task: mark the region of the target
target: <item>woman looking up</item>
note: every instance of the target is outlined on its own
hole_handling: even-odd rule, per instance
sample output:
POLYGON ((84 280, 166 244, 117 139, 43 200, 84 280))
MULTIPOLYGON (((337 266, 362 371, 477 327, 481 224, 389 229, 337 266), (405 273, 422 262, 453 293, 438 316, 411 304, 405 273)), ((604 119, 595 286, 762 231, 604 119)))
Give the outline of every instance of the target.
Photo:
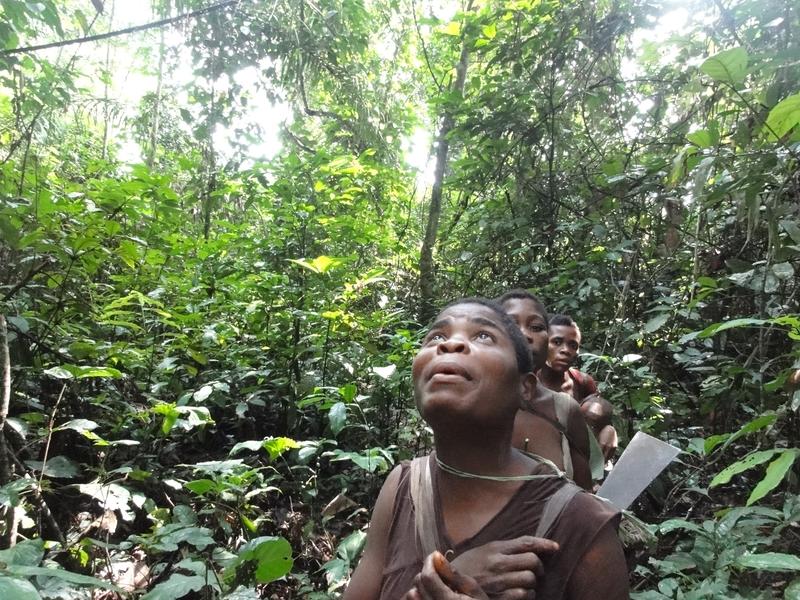
MULTIPOLYGON (((522 400, 534 384, 528 347, 519 330, 497 304, 483 299, 468 299, 451 304, 440 313, 424 340, 412 366, 415 402, 423 417, 433 430, 435 451, 411 468, 407 463, 397 466, 387 478, 376 503, 364 553, 345 594, 345 600, 416 598, 486 598, 467 576, 480 577, 468 561, 460 562, 473 550, 501 540, 512 540, 522 535, 545 535, 559 544, 559 549, 545 560, 544 576, 535 584, 537 600, 627 599, 628 581, 623 554, 615 530, 619 515, 600 500, 575 488, 545 465, 511 446, 515 415, 522 400), (436 551, 446 554, 460 578, 439 576, 443 571, 430 568, 432 563, 446 563, 436 551), (454 591, 465 579, 470 585, 454 591)), ((529 597, 530 577, 526 583, 495 597, 529 597)))

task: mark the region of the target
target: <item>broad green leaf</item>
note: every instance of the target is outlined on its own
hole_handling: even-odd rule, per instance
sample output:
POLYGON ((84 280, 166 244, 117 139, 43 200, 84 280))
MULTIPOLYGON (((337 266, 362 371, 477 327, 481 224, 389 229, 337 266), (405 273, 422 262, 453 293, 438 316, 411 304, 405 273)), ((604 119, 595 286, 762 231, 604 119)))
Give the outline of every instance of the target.
POLYGON ((43 469, 41 461, 26 461, 26 464, 37 471, 42 471, 46 477, 57 478, 63 478, 68 479, 77 477, 80 473, 80 469, 76 463, 64 456, 56 456, 48 459, 46 464, 43 469))
POLYGON ((702 339, 710 337, 722 331, 734 328, 744 327, 763 326, 769 323, 769 320, 753 318, 740 318, 720 323, 716 323, 702 330, 697 336, 702 339))
POLYGON ((264 440, 262 444, 269 454, 270 460, 275 460, 285 452, 291 449, 298 448, 299 444, 295 440, 285 437, 278 437, 276 438, 268 438, 264 440))
POLYGON ((343 559, 352 564, 358 557, 364 546, 366 538, 366 533, 360 530, 356 530, 341 541, 337 549, 337 554, 343 559))
POLYGON ((240 442, 233 446, 229 453, 230 456, 234 456, 240 452, 245 450, 253 452, 260 450, 263 446, 263 440, 250 440, 246 441, 240 442))
POLYGON ((678 529, 683 529, 688 531, 699 532, 702 530, 700 526, 695 523, 678 518, 665 521, 659 525, 658 531, 663 534, 669 533, 678 529))
POLYGON ((779 455, 767 468, 766 475, 753 490, 748 499, 746 505, 749 506, 762 498, 780 484, 796 459, 800 454, 800 450, 794 449, 783 450, 779 455))
POLYGON ((784 600, 800 600, 800 577, 791 583, 786 587, 784 594, 784 600))
POLYGON ((496 24, 492 23, 482 27, 482 32, 485 37, 489 39, 494 39, 497 33, 497 29, 496 24))
POLYGON ((662 313, 647 321, 643 328, 645 333, 652 333, 656 331, 662 327, 670 318, 670 313, 662 313))
POLYGON ((744 48, 738 47, 720 52, 704 61, 700 67, 701 71, 715 80, 724 83, 735 84, 742 83, 747 73, 748 54, 744 48))
POLYGON ((450 21, 447 25, 442 27, 440 30, 443 34, 450 36, 459 36, 461 32, 461 26, 460 22, 456 21, 450 21))
POLYGON ((116 483, 101 484, 96 482, 78 485, 78 490, 82 493, 93 497, 100 505, 103 508, 110 511, 119 510, 124 520, 129 521, 133 520, 135 514, 130 506, 132 497, 130 490, 116 483))
POLYGON ((686 135, 687 140, 693 144, 701 148, 707 148, 713 146, 715 143, 713 136, 708 130, 700 130, 686 135))
POLYGON ((769 136, 773 140, 781 138, 800 123, 800 93, 788 97, 777 104, 770 112, 766 120, 766 129, 769 136))
POLYGON ((44 371, 44 374, 59 379, 73 379, 74 375, 69 371, 63 367, 57 366, 48 369, 44 371))
POLYGON ((750 568, 766 571, 800 571, 800 557, 789 554, 773 552, 756 554, 745 554, 736 560, 736 564, 741 567, 750 568))
POLYGON ((717 474, 709 484, 709 488, 729 482, 732 477, 761 464, 769 460, 776 454, 777 450, 770 450, 760 451, 749 454, 744 458, 730 465, 717 474))
POLYGON ((330 409, 328 414, 331 430, 334 436, 338 435, 346 425, 347 417, 347 408, 344 402, 336 402, 330 409))
POLYGON ((206 400, 210 396, 213 391, 213 387, 209 385, 204 385, 198 390, 194 392, 193 396, 194 400, 198 402, 202 402, 206 400))
POLYGON ((17 316, 9 316, 5 318, 9 324, 13 326, 21 332, 26 333, 29 331, 30 327, 28 322, 25 318, 17 316))
POLYGON ((192 592, 199 592, 202 588, 206 586, 206 578, 196 575, 186 575, 178 573, 174 573, 165 581, 158 584, 149 592, 140 598, 140 600, 173 600, 180 598, 192 592))
POLYGON ((214 544, 214 540, 209 529, 202 527, 190 526, 186 526, 179 524, 169 524, 157 529, 154 535, 154 539, 151 544, 155 549, 166 552, 170 552, 178 550, 179 544, 186 543, 200 550, 205 548, 214 544))
POLYGON ((54 428, 54 431, 71 430, 81 433, 88 431, 92 431, 99 426, 96 422, 86 419, 72 419, 54 428))
POLYGON ((726 448, 732 443, 745 435, 761 430, 773 424, 777 419, 777 414, 764 414, 747 423, 734 433, 714 435, 708 438, 705 444, 705 453, 709 453, 720 444, 723 444, 722 449, 726 448))
POLYGON ((216 484, 213 480, 207 479, 200 479, 185 483, 185 487, 191 491, 199 495, 202 495, 216 488, 216 484))
POLYGON ((386 452, 383 448, 373 448, 362 453, 350 452, 346 452, 339 449, 334 450, 327 454, 334 457, 331 461, 341 461, 348 460, 370 473, 377 471, 384 472, 390 468, 391 461, 386 452))
POLYGON ((34 585, 27 580, 4 576, 0 570, 0 598, 11 600, 41 600, 41 597, 34 585))
POLYGON ((13 547, 5 550, 0 550, 0 562, 7 564, 15 564, 33 566, 38 566, 44 557, 44 541, 40 539, 34 539, 30 540, 24 540, 20 542, 13 547))
POLYGON ((322 255, 310 260, 304 259, 288 259, 289 261, 304 267, 316 273, 323 274, 341 263, 340 259, 328 257, 328 256, 322 255))
POLYGON ((33 576, 54 577, 75 584, 100 588, 121 592, 120 588, 109 582, 89 576, 68 571, 63 569, 51 567, 43 567, 13 564, 6 566, 6 570, 13 575, 19 575, 28 577, 33 576))
POLYGON ((253 561, 257 563, 255 574, 256 580, 261 583, 268 583, 284 576, 290 572, 293 564, 291 544, 283 537, 263 536, 250 541, 239 551, 239 562, 253 561))

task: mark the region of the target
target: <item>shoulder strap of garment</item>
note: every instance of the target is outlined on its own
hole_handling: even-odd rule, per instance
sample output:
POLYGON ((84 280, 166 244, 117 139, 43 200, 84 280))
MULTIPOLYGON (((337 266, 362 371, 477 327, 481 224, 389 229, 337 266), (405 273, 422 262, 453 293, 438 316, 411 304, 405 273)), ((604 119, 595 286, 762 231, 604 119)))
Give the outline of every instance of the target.
POLYGON ((429 456, 414 458, 410 466, 410 492, 415 514, 415 526, 417 543, 424 557, 437 550, 438 530, 436 523, 429 456))
POLYGON ((603 479, 605 474, 605 459, 602 450, 596 437, 592 429, 587 425, 589 440, 589 463, 592 479, 595 481, 599 481, 603 479))
POLYGON ((535 537, 546 537, 561 514, 577 493, 581 491, 581 487, 567 481, 563 486, 556 491, 547 501, 544 507, 540 521, 535 533, 535 537))
POLYGON ((567 476, 571 479, 574 475, 574 470, 572 460, 570 442, 567 435, 567 430, 568 416, 572 399, 569 395, 555 391, 553 401, 556 418, 560 426, 561 441, 564 470, 567 476))

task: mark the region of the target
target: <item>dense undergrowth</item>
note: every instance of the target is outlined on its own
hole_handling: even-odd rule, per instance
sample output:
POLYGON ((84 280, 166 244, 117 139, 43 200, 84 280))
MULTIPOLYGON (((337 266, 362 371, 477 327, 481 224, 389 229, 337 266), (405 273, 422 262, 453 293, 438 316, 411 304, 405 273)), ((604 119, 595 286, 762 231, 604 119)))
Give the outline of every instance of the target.
MULTIPOLYGON (((685 452, 634 506, 655 533, 654 543, 628 549, 637 599, 800 598, 800 390, 800 322, 796 271, 800 254, 800 13, 793 2, 644 3, 517 0, 442 7, 402 2, 345 0, 224 3, 173 24, 166 39, 156 29, 85 45, 19 53, 17 47, 115 30, 114 5, 60 0, 2 1, 0 12, 0 315, 0 348, 8 348, 9 381, 3 387, 0 463, 0 598, 186 598, 337 597, 359 557, 373 500, 390 466, 429 448, 430 434, 412 406, 409 367, 428 308, 420 281, 420 246, 435 232, 434 303, 521 286, 539 293, 553 311, 570 313, 584 329, 584 363, 614 407, 623 445, 640 429, 674 443, 685 452), (449 148, 432 184, 443 189, 441 213, 436 215, 422 178, 407 164, 410 139, 425 131, 445 133, 449 148), (120 69, 130 55, 153 88, 129 106, 120 69), (254 150, 270 124, 280 124, 281 148, 268 160, 254 150), (683 26, 664 35, 662 14, 687 16, 683 26), (120 158, 133 143, 142 161, 120 158), (459 63, 465 72, 463 91, 456 86, 459 63), (236 78, 240 72, 257 73, 251 84, 236 78)), ((211 6, 201 1, 152 2, 153 20, 211 6)))

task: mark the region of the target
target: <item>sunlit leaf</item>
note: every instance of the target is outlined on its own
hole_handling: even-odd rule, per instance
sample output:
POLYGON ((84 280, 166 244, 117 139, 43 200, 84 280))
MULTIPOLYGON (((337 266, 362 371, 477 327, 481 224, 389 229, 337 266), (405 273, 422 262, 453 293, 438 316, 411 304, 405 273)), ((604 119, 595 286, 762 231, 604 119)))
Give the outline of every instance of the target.
POLYGON ((800 92, 784 99, 772 108, 766 120, 766 130, 771 139, 776 139, 781 138, 800 123, 800 92))
POLYGON ((737 84, 743 81, 747 73, 748 53, 744 48, 738 47, 723 51, 705 60, 700 66, 700 70, 704 73, 717 81, 732 84, 737 84))

